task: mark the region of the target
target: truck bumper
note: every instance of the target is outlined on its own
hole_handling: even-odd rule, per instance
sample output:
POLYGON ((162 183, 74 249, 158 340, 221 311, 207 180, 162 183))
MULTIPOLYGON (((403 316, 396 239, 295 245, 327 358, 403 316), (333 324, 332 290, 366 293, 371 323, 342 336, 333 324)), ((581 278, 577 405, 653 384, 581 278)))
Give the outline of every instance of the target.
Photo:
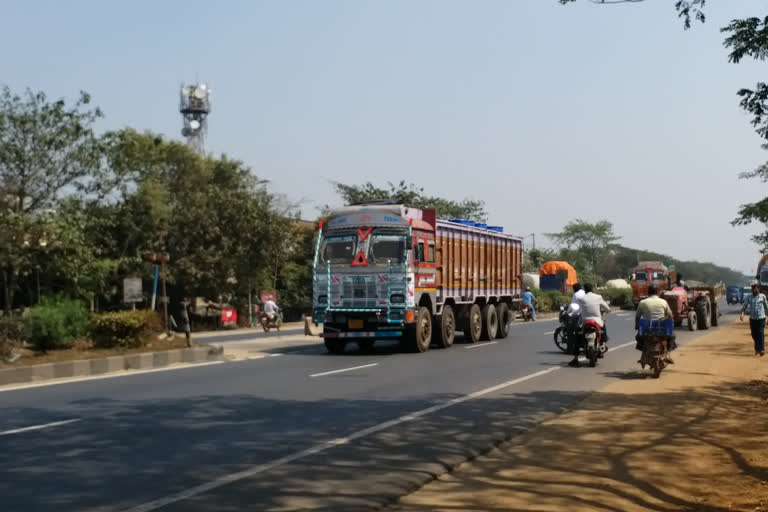
POLYGON ((324 338, 370 338, 368 339, 377 338, 396 338, 403 335, 403 331, 348 331, 344 332, 324 332, 321 336, 324 338))

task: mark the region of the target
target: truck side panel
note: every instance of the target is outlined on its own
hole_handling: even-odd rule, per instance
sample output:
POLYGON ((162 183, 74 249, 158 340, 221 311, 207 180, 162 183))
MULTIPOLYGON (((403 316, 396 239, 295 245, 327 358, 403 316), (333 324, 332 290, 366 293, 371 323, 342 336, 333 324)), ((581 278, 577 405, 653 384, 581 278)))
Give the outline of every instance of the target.
POLYGON ((450 299, 458 303, 472 303, 478 299, 499 300, 503 297, 511 297, 521 292, 521 272, 522 244, 520 238, 505 234, 483 229, 470 227, 438 220, 436 236, 437 256, 437 276, 436 280, 438 303, 444 303, 450 299))

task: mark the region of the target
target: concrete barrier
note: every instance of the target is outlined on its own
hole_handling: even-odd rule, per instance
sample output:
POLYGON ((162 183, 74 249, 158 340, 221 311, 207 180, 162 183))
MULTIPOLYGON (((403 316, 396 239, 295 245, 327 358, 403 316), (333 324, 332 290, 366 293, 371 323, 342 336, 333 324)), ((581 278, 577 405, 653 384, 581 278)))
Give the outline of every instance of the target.
POLYGON ((191 364, 218 360, 222 360, 222 351, 215 347, 205 346, 157 352, 152 352, 85 360, 80 360, 15 367, 0 370, 0 386, 4 385, 43 381, 56 379, 106 374, 126 370, 144 370, 164 367, 181 363, 191 364))

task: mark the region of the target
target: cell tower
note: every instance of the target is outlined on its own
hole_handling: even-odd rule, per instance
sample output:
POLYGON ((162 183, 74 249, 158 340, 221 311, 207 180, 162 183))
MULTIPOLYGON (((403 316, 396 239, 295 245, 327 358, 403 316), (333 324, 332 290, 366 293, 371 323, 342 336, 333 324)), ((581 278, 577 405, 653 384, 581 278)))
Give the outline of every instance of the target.
POLYGON ((195 85, 182 85, 180 93, 180 105, 179 110, 182 115, 183 121, 182 135, 187 139, 187 143, 197 151, 202 154, 204 153, 205 138, 207 134, 207 118, 211 110, 210 103, 210 95, 211 91, 206 84, 200 83, 195 85))

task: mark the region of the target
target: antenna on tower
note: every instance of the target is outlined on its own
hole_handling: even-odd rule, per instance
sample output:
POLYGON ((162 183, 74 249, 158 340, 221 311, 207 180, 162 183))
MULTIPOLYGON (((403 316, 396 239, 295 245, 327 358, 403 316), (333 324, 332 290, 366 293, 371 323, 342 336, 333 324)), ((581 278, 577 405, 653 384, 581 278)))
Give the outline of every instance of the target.
POLYGON ((194 85, 186 85, 182 84, 180 92, 180 105, 179 110, 182 115, 183 122, 182 135, 187 139, 187 144, 203 155, 204 151, 205 139, 207 133, 207 118, 211 110, 210 101, 210 97, 211 89, 204 83, 198 83, 194 85))

